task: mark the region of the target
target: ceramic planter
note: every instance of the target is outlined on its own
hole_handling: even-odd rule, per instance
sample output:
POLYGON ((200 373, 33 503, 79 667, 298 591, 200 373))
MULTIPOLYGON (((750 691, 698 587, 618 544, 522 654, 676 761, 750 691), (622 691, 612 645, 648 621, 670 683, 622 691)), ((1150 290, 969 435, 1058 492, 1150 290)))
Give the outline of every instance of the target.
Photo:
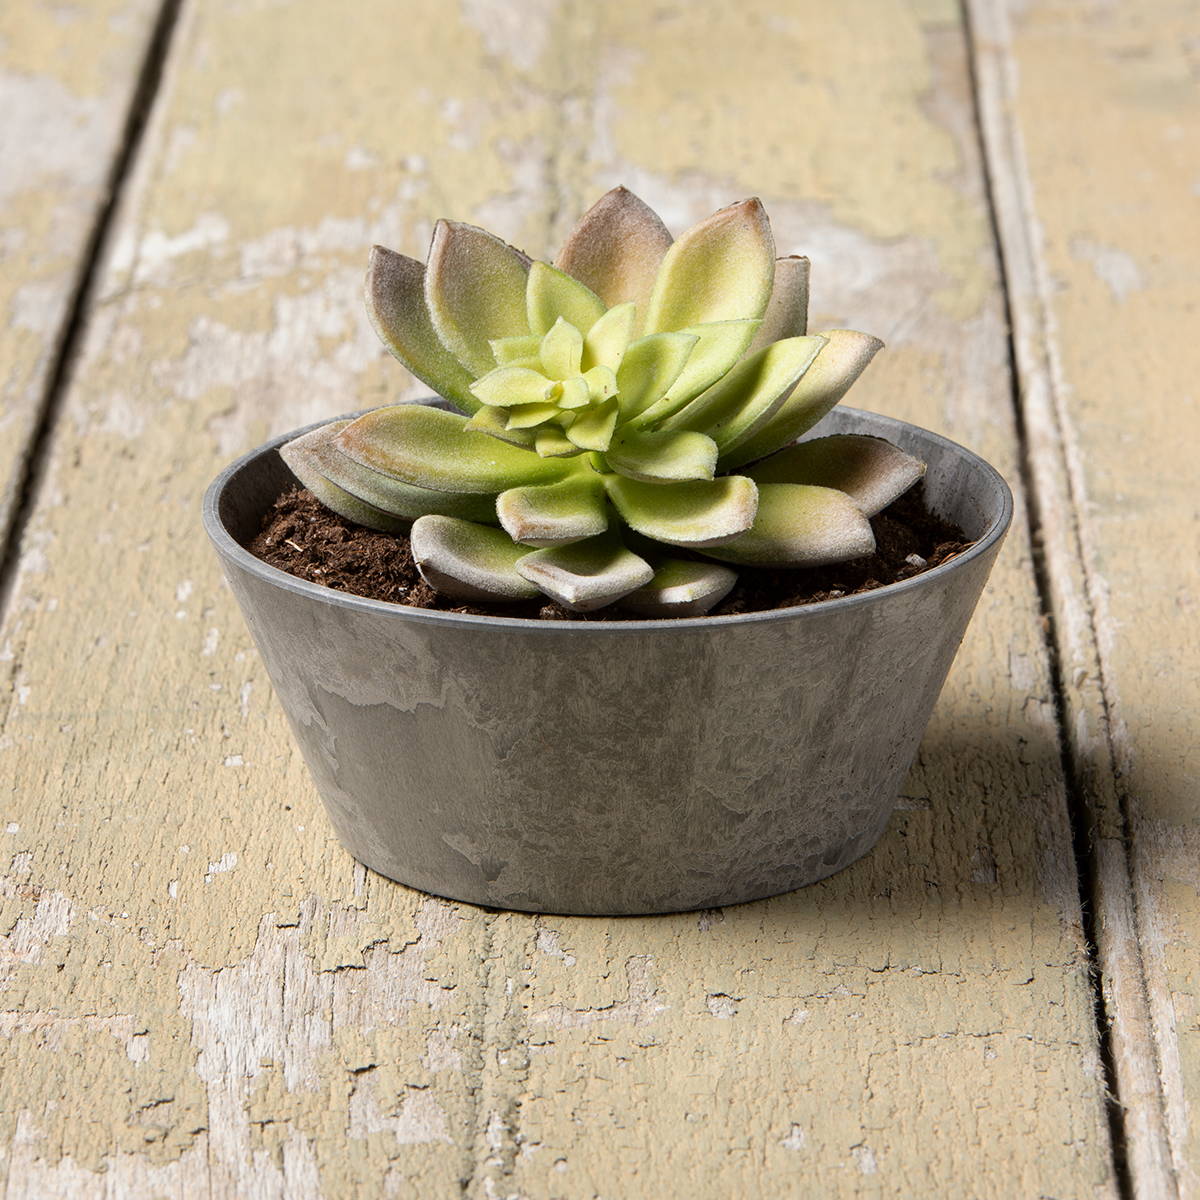
POLYGON ((274 498, 293 480, 276 449, 296 434, 279 437, 224 470, 205 495, 204 521, 338 835, 354 857, 385 876, 439 895, 489 906, 558 913, 635 914, 720 906, 788 891, 835 873, 867 852, 880 837, 1012 516, 1011 494, 999 474, 977 456, 938 435, 882 416, 839 407, 815 431, 881 435, 927 462, 926 495, 934 510, 958 523, 976 544, 949 562, 912 579, 869 593, 797 608, 736 616, 604 623, 550 622, 441 613, 358 598, 298 579, 258 561, 244 549, 274 498))

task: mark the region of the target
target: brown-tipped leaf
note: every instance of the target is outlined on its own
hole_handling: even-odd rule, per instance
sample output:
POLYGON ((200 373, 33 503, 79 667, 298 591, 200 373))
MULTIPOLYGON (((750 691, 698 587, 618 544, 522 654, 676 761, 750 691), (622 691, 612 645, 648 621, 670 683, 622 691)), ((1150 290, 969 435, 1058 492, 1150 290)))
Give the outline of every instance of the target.
POLYGON ((485 374, 496 364, 490 341, 529 334, 525 297, 529 258, 487 231, 460 222, 440 221, 436 225, 425 274, 425 297, 433 327, 442 343, 473 376, 485 374))
POLYGON ((807 330, 810 264, 805 256, 790 256, 776 259, 772 292, 760 327, 750 348, 753 352, 776 341, 805 334, 807 330))
POLYGON ((495 495, 457 494, 417 487, 380 473, 352 460, 336 448, 336 436, 352 422, 343 420, 330 423, 292 440, 280 449, 281 457, 297 477, 324 504, 348 519, 391 532, 424 515, 439 514, 496 524, 495 495), (363 520, 376 514, 386 519, 363 520), (342 497, 349 497, 355 504, 349 505, 342 497))
POLYGON ((605 194, 582 218, 565 243, 556 261, 557 266, 585 284, 610 308, 628 300, 636 303, 639 317, 643 316, 661 262, 672 242, 669 232, 653 210, 625 187, 618 187, 605 194))
POLYGON ((368 315, 377 334, 389 350, 415 377, 467 413, 474 413, 480 402, 469 392, 472 376, 441 342, 434 329, 426 302, 424 287, 425 267, 421 262, 376 245, 372 250, 365 283, 365 298, 368 315))
POLYGON ((846 493, 867 517, 874 516, 911 488, 925 474, 925 464, 884 439, 865 435, 841 434, 811 440, 786 447, 745 472, 759 484, 786 483, 819 485, 846 493))
POLYGON ((671 247, 662 261, 647 308, 645 332, 675 331, 708 322, 762 318, 770 297, 774 268, 774 244, 767 216, 759 199, 754 198, 724 208, 685 232, 671 247))

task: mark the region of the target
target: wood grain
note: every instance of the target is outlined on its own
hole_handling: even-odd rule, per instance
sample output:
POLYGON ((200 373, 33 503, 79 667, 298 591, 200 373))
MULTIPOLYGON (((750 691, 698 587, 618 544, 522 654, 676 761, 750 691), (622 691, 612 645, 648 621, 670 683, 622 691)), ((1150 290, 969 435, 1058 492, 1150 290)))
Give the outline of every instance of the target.
POLYGON ((0 6, 0 530, 7 532, 20 491, 32 435, 40 417, 97 223, 107 201, 110 174, 123 149, 127 119, 159 7, 159 0, 95 0, 83 7, 19 3, 0 6))
POLYGON ((816 324, 864 327, 890 342, 853 399, 954 435, 1020 481, 1001 292, 977 146, 964 28, 955 4, 675 6, 524 6, 361 3, 278 5, 186 3, 144 148, 127 188, 76 374, 53 435, 0 644, 11 689, 0 768, 8 801, 2 928, 6 1074, 20 1084, 0 1113, 7 1195, 715 1197, 734 1195, 1116 1195, 1050 674, 1024 517, 1018 520, 883 844, 849 872, 802 893, 721 912, 621 921, 496 914, 424 897, 358 869, 334 842, 197 524, 198 495, 217 467, 270 433, 416 390, 376 343, 360 309, 360 275, 372 240, 420 255, 437 215, 471 218, 544 255, 590 199, 617 181, 635 187, 677 228, 748 192, 764 196, 782 247, 811 255, 816 324))
POLYGON ((1200 652, 1195 623, 1200 586, 1200 519, 1194 499, 1200 415, 1195 389, 1200 352, 1191 331, 1200 256, 1196 232, 1200 152, 1195 121, 1200 23, 1193 5, 1159 2, 1130 7, 1042 2, 1027 5, 973 5, 983 113, 1010 289, 1020 382, 1062 667, 1067 734, 1079 787, 1091 813, 1099 947, 1134 1190, 1145 1197, 1200 1195, 1200 1128, 1191 1112, 1200 1097, 1200 823, 1196 803, 1200 652))

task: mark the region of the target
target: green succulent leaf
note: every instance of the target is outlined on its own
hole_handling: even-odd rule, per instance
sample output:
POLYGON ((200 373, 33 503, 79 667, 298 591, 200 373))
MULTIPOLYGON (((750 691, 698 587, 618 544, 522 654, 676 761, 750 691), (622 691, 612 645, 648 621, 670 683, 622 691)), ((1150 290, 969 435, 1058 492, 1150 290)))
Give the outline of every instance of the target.
POLYGON ((619 413, 618 401, 614 398, 580 411, 574 420, 565 431, 565 436, 572 444, 580 449, 603 452, 608 449, 612 439, 619 413))
POLYGON ((516 564, 519 574, 563 606, 576 611, 591 611, 608 605, 648 583, 653 577, 653 568, 644 560, 626 548, 611 531, 568 546, 558 546, 529 553, 516 564))
POLYGON ((759 504, 756 519, 748 531, 721 545, 705 549, 707 555, 727 562, 766 567, 815 567, 863 557, 874 553, 875 541, 869 521, 849 497, 839 491, 824 487, 788 484, 764 484, 759 487, 759 504))
POLYGON ((536 598, 539 590, 517 572, 516 567, 529 552, 525 547, 518 546, 501 530, 446 516, 426 516, 414 522, 410 536, 413 557, 423 578, 440 593, 467 602, 512 602, 536 598))
POLYGON ((605 313, 605 304, 590 288, 568 274, 543 262, 536 261, 530 266, 526 294, 527 316, 530 331, 535 334, 547 334, 558 320, 564 320, 585 335, 605 313))
POLYGON ((522 411, 520 408, 504 409, 483 405, 469 420, 466 427, 471 430, 476 430, 525 449, 532 450, 534 443, 534 436, 531 431, 512 427, 510 423, 512 413, 522 411))
POLYGON ((562 381, 560 393, 556 402, 559 408, 569 411, 585 407, 591 402, 592 396, 588 381, 581 375, 562 381))
POLYGON ((627 420, 638 415, 661 399, 667 392, 683 370, 690 354, 699 341, 698 335, 686 333, 659 333, 640 338, 629 346, 617 372, 617 382, 622 418, 627 420))
POLYGON ((512 431, 533 428, 557 417, 561 410, 554 403, 532 403, 513 407, 507 409, 507 420, 506 429, 512 431))
POLYGON ((772 292, 760 327, 750 348, 752 352, 779 340, 804 335, 807 331, 810 264, 808 258, 801 256, 789 256, 776 259, 772 292))
POLYGON ((297 479, 328 509, 348 520, 369 528, 389 533, 403 532, 410 526, 410 521, 386 512, 351 494, 325 476, 313 460, 311 450, 298 444, 311 435, 305 435, 280 448, 280 455, 297 479))
POLYGON ((690 480, 712 480, 719 452, 716 443, 707 435, 692 431, 627 432, 621 431, 604 456, 612 470, 631 479, 655 482, 690 480))
POLYGON ((588 286, 611 308, 625 302, 635 302, 639 314, 644 314, 661 262, 672 242, 671 236, 657 214, 633 193, 623 187, 618 187, 605 194, 582 218, 565 243, 556 261, 557 266, 588 286))
POLYGON ((472 393, 484 404, 497 407, 514 407, 546 402, 552 385, 550 380, 537 371, 526 367, 508 366, 496 368, 478 379, 471 386, 472 393))
POLYGON ((667 430, 692 429, 708 434, 722 451, 751 435, 770 419, 814 361, 826 341, 820 335, 786 339, 772 344, 742 360, 719 380, 675 414, 661 423, 667 430))
POLYGON ((609 399, 617 393, 618 388, 616 375, 612 368, 604 365, 598 365, 587 370, 583 376, 589 391, 589 397, 593 402, 597 402, 609 399))
POLYGON ((460 222, 440 221, 436 224, 425 275, 425 297, 434 330, 443 344, 472 375, 481 376, 493 368, 495 362, 490 341, 529 334, 525 311, 525 289, 530 264, 527 256, 486 231, 460 222))
POLYGON ((536 547, 568 544, 598 535, 608 528, 608 518, 603 481, 593 472, 587 471, 553 484, 514 488, 501 493, 497 500, 496 510, 500 523, 515 542, 536 547))
POLYGON ((719 466, 725 471, 762 458, 799 437, 813 426, 837 404, 883 345, 880 340, 869 335, 846 330, 831 330, 821 334, 827 341, 798 384, 766 423, 760 428, 724 447, 719 466))
POLYGON ((584 342, 583 335, 577 327, 560 316, 543 338, 540 347, 540 357, 545 373, 554 380, 565 380, 580 374, 584 342))
POLYGON ((659 423, 677 412, 711 385, 723 378, 744 354, 754 337, 758 321, 740 320, 696 326, 679 332, 696 336, 698 340, 683 369, 664 395, 638 415, 635 424, 645 429, 659 423))
POLYGON ((537 455, 507 443, 469 426, 466 420, 458 415, 419 405, 398 405, 372 411, 354 420, 336 436, 335 447, 354 461, 390 477, 421 487, 444 492, 496 494, 512 486, 553 482, 568 473, 563 464, 544 460, 537 455))
POLYGON ((581 448, 573 442, 569 440, 562 429, 552 426, 543 426, 536 431, 534 443, 537 455, 547 459, 558 459, 574 457, 581 453, 581 448))
POLYGON ((365 284, 366 308, 373 327, 388 350, 415 376, 433 390, 469 414, 479 408, 479 401, 470 393, 471 375, 445 347, 435 332, 425 300, 425 266, 419 262, 376 245, 371 252, 365 284))
POLYGON ((726 476, 711 480, 667 483, 649 483, 611 474, 604 477, 609 496, 621 517, 633 530, 656 541, 677 546, 704 547, 719 545, 750 529, 757 509, 757 488, 753 481, 744 476, 726 476))
POLYGON ((427 514, 441 514, 496 524, 495 495, 468 494, 462 495, 416 487, 377 472, 349 458, 337 449, 334 439, 352 422, 342 420, 329 423, 287 443, 280 451, 281 457, 301 482, 324 504, 348 519, 389 532, 407 527, 412 520, 427 514))
POLYGON ((599 365, 615 372, 619 367, 634 335, 636 319, 636 306, 630 301, 610 309, 591 327, 585 338, 582 364, 585 371, 599 365))
POLYGON ((527 366, 532 364, 540 367, 541 336, 530 334, 505 338, 493 339, 489 342, 497 366, 527 366))
POLYGON ((689 229, 671 247, 662 261, 647 308, 645 331, 649 333, 687 329, 700 324, 741 319, 761 319, 770 297, 774 268, 774 244, 767 216, 760 201, 755 198, 727 207, 689 229))
POLYGON ((639 615, 669 617, 687 617, 704 615, 724 599, 737 581, 736 572, 717 563, 668 559, 657 565, 653 578, 647 585, 623 597, 619 602, 621 608, 639 615))
POLYGON ((753 466, 746 473, 760 484, 788 483, 817 485, 838 490, 848 495, 867 517, 874 516, 911 488, 925 474, 925 464, 884 439, 865 435, 842 434, 824 437, 788 446, 753 466))

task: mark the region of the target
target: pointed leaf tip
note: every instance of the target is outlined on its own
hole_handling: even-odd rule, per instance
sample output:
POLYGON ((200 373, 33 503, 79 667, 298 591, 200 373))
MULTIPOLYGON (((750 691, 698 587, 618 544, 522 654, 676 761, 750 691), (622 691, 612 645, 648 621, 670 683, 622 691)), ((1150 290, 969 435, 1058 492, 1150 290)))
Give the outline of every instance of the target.
POLYGON ((446 348, 436 334, 425 299, 425 266, 417 261, 377 245, 372 248, 364 286, 364 297, 368 316, 378 336, 387 348, 414 376, 467 413, 473 413, 480 405, 470 392, 472 376, 446 348))
POLYGON ((826 343, 798 383, 765 424, 725 448, 720 461, 721 470, 734 469, 764 457, 793 441, 811 428, 837 404, 865 369, 883 344, 877 337, 849 330, 829 330, 817 335, 826 339, 826 343))
POLYGON ((745 472, 761 484, 782 483, 807 484, 836 489, 848 495, 867 517, 874 516, 910 489, 925 474, 926 464, 884 439, 865 435, 840 434, 789 445, 745 472))
POLYGON ((648 305, 645 332, 676 330, 710 322, 762 318, 770 297, 774 268, 774 244, 766 212, 756 198, 724 208, 686 231, 671 247, 662 261, 648 305))
POLYGON ((526 335, 530 332, 526 315, 526 283, 531 261, 524 254, 483 229, 463 223, 442 220, 435 227, 425 274, 425 297, 432 324, 441 342, 466 370, 478 377, 496 365, 490 344, 492 340, 526 335))
POLYGON ((671 237, 661 219, 647 204, 626 188, 618 186, 605 194, 584 215, 568 238, 556 260, 557 266, 589 287, 610 308, 627 301, 635 302, 640 316, 644 314, 659 266, 671 243, 671 237))

